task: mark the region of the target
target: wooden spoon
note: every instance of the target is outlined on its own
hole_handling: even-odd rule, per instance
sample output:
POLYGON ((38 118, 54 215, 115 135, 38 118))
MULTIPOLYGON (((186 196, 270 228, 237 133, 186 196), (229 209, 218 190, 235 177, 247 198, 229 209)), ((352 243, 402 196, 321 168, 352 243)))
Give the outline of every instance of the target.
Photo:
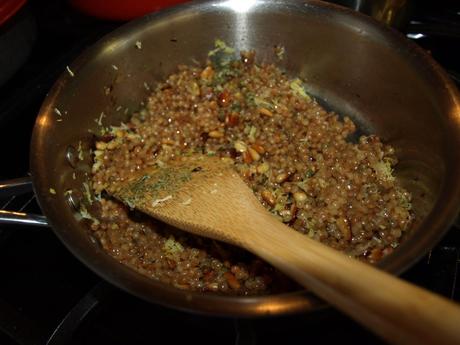
POLYGON ((128 205, 176 227, 195 234, 227 242, 244 248, 260 257, 376 333, 392 343, 405 344, 460 344, 460 307, 446 299, 403 281, 368 264, 362 263, 311 239, 282 224, 261 205, 253 193, 228 163, 224 163, 221 159, 202 156, 195 156, 171 162, 161 167, 153 167, 140 172, 127 181, 110 186, 108 192, 128 205))

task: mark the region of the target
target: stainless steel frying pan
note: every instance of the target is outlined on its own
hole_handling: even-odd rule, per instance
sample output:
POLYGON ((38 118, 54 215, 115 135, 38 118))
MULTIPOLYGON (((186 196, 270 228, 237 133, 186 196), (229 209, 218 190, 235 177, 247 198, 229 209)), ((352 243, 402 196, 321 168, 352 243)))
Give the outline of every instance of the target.
MULTIPOLYGON (((352 117, 364 132, 376 133, 395 147, 400 161, 395 174, 412 193, 418 220, 414 229, 402 245, 379 264, 381 268, 397 274, 413 263, 440 239, 458 214, 460 202, 460 97, 453 84, 442 69, 422 50, 391 29, 355 12, 317 1, 213 0, 188 4, 134 21, 111 33, 79 57, 57 81, 44 102, 36 122, 31 145, 30 164, 34 188, 44 215, 56 234, 75 256, 102 277, 123 289, 146 300, 182 309, 215 314, 255 316, 313 310, 325 305, 306 291, 250 298, 208 295, 180 290, 145 277, 122 265, 106 254, 92 238, 86 224, 80 220, 75 208, 79 202, 77 194, 71 199, 65 194, 67 190, 81 190, 89 172, 90 160, 89 152, 97 125, 95 121, 103 111, 107 116, 103 121, 105 125, 117 125, 137 109, 147 93, 144 83, 151 85, 173 72, 178 64, 189 64, 195 59, 203 62, 217 37, 240 50, 256 49, 259 59, 274 61, 273 45, 283 45, 286 51, 285 58, 279 64, 290 73, 304 78, 308 91, 329 108, 352 117), (79 160, 77 150, 81 145, 85 159, 79 160)), ((3 214, 4 218, 24 220, 25 214, 3 214)), ((44 218, 34 218, 36 224, 45 224, 44 218)))

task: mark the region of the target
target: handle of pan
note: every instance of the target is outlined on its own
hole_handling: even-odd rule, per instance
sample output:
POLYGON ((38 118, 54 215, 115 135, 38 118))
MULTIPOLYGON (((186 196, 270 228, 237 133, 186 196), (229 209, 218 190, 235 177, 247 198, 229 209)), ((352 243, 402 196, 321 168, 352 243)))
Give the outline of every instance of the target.
MULTIPOLYGON (((24 213, 26 212, 5 210, 0 210, 0 224, 21 225, 45 227, 49 226, 48 222, 45 216, 41 215, 24 213)), ((0 198, 6 198, 24 194, 29 192, 33 192, 31 177, 23 177, 4 181, 0 181, 0 198)))

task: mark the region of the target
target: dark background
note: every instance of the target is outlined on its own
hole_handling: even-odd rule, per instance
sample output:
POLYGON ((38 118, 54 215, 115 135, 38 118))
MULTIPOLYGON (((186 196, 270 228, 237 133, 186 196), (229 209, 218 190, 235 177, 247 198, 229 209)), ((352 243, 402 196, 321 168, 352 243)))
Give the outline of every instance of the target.
MULTIPOLYGON (((139 344, 191 342, 205 344, 273 344, 301 342, 320 343, 344 342, 367 343, 381 343, 377 338, 337 311, 330 309, 312 314, 260 320, 252 320, 202 317, 148 304, 110 286, 88 270, 68 252, 49 229, 40 229, 0 227, 0 344, 88 344, 139 344)), ((37 28, 37 38, 30 56, 25 64, 7 83, 0 87, 0 179, 24 176, 28 173, 28 156, 31 131, 41 103, 54 81, 70 62, 86 47, 123 23, 96 20, 80 14, 71 8, 66 1, 51 0, 41 1, 29 1, 28 9, 35 17, 37 28)), ((414 40, 433 55, 458 83, 460 79, 460 55, 457 48, 460 43, 460 7, 458 1, 419 1, 405 31, 411 37, 423 37, 414 40)), ((460 259, 460 235, 458 229, 452 228, 445 238, 426 256, 402 277, 456 301, 460 301, 460 288, 457 282, 460 259)), ((21 209, 39 212, 32 194, 20 197, 0 199, 0 209, 21 209)))

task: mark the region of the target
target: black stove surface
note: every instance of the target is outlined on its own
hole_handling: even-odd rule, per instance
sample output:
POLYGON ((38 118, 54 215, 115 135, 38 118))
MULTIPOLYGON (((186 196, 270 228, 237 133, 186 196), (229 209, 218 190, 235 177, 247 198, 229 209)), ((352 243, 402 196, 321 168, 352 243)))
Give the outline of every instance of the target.
MULTIPOLYGON (((95 275, 69 253, 50 230, 2 226, 0 233, 0 344, 139 344, 188 342, 206 344, 273 344, 303 342, 317 343, 348 342, 380 344, 380 340, 339 312, 331 309, 309 314, 257 320, 207 317, 182 312, 146 303, 108 284, 95 275)), ((28 155, 31 132, 40 105, 55 79, 84 48, 121 24, 99 21, 79 15, 63 1, 29 1, 29 10, 34 14, 37 24, 37 41, 27 62, 8 83, 0 87, 0 151, 3 162, 0 169, 0 179, 7 179, 26 175, 28 171, 28 155)), ((415 13, 406 31, 407 35, 432 54, 458 83, 460 79, 460 55, 452 48, 460 44, 460 5, 455 1, 445 1, 437 7, 434 1, 417 1, 415 13)), ((456 301, 460 301, 460 286, 457 282, 457 275, 460 271, 460 229, 452 228, 442 241, 423 259, 404 274, 403 278, 456 301)), ((31 212, 40 212, 32 194, 0 199, 0 209, 25 210, 31 212)))

